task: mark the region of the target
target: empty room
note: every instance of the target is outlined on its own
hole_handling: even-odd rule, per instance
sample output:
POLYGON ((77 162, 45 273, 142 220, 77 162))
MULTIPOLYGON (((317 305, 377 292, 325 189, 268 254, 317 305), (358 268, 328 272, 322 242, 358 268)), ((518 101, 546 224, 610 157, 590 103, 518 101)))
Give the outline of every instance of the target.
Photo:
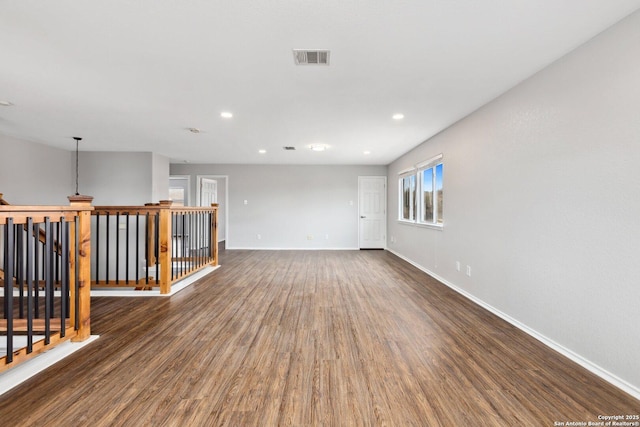
POLYGON ((640 0, 486 1, 274 1, 250 2, 98 1, 0 1, 0 279, 3 316, 0 320, 0 424, 28 426, 573 426, 640 426, 640 226, 640 0))

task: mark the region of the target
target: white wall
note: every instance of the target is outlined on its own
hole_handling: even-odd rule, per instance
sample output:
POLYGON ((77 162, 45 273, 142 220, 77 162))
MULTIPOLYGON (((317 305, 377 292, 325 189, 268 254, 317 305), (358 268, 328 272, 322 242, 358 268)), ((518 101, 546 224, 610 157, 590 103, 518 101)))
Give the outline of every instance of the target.
POLYGON ((397 217, 398 203, 397 172, 441 152, 444 156, 444 230, 440 231, 389 221, 390 249, 559 345, 605 376, 640 396, 640 160, 640 11, 389 165, 389 210, 397 217), (472 277, 464 275, 464 265, 471 265, 472 277), (455 271, 455 261, 462 261, 463 272, 455 271))
POLYGON ((385 176, 387 172, 386 166, 293 166, 255 165, 207 165, 171 164, 171 175, 192 175, 193 198, 195 196, 196 175, 227 175, 229 194, 229 226, 227 240, 227 248, 266 248, 270 249, 293 248, 298 249, 325 248, 358 248, 357 206, 358 202, 358 175, 374 175, 385 176), (306 239, 309 235, 313 236, 312 240, 306 239), (256 238, 259 233, 262 239, 256 238))
POLYGON ((5 200, 12 204, 33 205, 69 205, 67 196, 75 194, 75 153, 35 143, 0 135, 0 193, 4 193, 5 200))
MULTIPOLYGON (((152 199, 153 185, 153 164, 152 153, 144 152, 80 152, 80 193, 94 197, 93 204, 97 206, 116 205, 142 205, 146 203, 159 201, 152 199)), ((168 172, 166 178, 167 194, 168 199, 168 172)))
POLYGON ((151 197, 150 201, 155 202, 162 200, 168 200, 169 196, 169 186, 170 164, 169 158, 158 154, 152 153, 152 158, 151 197))

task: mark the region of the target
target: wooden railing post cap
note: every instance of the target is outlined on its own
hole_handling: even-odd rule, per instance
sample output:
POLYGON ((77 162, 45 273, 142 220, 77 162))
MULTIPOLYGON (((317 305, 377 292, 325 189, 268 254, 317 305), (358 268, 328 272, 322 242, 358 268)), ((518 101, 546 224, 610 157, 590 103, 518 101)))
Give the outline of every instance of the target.
POLYGON ((220 205, 217 203, 211 203, 211 206, 213 207, 217 207, 220 205))
POLYGON ((173 202, 172 200, 160 200, 159 202, 160 206, 171 206, 173 202))
POLYGON ((71 205, 75 205, 79 204, 86 205, 90 205, 91 204, 93 200, 93 196, 81 195, 73 195, 68 197, 71 205))

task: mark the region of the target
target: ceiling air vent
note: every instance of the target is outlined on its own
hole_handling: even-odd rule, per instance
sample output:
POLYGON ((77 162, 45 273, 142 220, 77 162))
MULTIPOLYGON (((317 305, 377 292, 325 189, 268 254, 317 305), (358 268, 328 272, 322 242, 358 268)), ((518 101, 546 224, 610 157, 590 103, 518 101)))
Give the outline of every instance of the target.
POLYGON ((293 50, 295 65, 329 65, 329 58, 330 50, 311 50, 295 49, 293 50))
POLYGON ((297 149, 293 146, 285 146, 282 148, 286 151, 294 151, 297 149))

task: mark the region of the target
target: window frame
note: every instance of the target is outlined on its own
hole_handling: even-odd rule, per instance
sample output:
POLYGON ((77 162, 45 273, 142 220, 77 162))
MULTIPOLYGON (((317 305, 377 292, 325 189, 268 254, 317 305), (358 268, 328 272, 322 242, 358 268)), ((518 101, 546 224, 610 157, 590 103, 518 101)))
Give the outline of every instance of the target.
POLYGON ((439 200, 438 193, 438 185, 440 182, 442 194, 444 191, 444 183, 443 185, 444 168, 443 155, 440 154, 420 163, 409 169, 406 169, 398 173, 399 191, 398 202, 399 200, 398 222, 431 228, 442 229, 444 225, 444 210, 439 216, 439 211, 442 207, 444 203, 439 200), (430 220, 425 220, 425 206, 424 177, 426 172, 431 173, 431 191, 433 195, 432 206, 433 212, 430 220), (413 193, 410 192, 410 218, 408 219, 403 217, 404 199, 404 181, 408 178, 413 178, 414 186, 413 193), (438 167, 442 168, 441 169, 440 181, 438 181, 438 167))
POLYGON ((415 223, 416 219, 416 196, 417 192, 416 171, 415 167, 410 169, 400 172, 398 177, 399 189, 399 202, 398 221, 409 223, 415 223), (404 218, 404 209, 405 205, 404 192, 404 187, 405 179, 411 179, 412 177, 412 187, 410 180, 409 195, 409 218, 404 218))
MULTIPOLYGON (((438 175, 437 170, 439 166, 442 168, 442 174, 444 170, 442 158, 442 154, 418 165, 417 166, 417 178, 420 184, 418 211, 420 215, 416 217, 418 224, 431 226, 442 227, 443 221, 443 214, 441 219, 438 214, 439 208, 444 204, 439 201, 438 192, 438 175), (425 219, 425 212, 424 210, 425 202, 424 198, 425 192, 423 187, 424 183, 424 176, 426 171, 431 171, 431 188, 433 197, 432 204, 432 215, 430 221, 425 219)), ((442 185, 442 192, 444 188, 442 185)))

